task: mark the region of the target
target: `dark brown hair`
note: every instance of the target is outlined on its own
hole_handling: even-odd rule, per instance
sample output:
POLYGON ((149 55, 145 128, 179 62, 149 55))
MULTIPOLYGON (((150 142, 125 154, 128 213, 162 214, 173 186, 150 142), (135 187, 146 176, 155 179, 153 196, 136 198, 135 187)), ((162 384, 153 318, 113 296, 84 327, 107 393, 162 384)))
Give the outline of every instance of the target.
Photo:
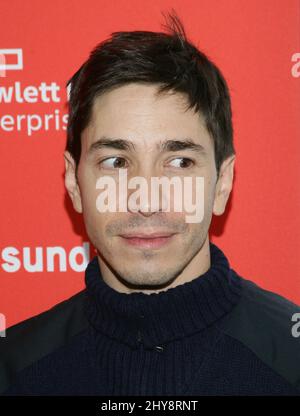
POLYGON ((102 42, 95 47, 86 61, 67 83, 70 88, 69 113, 66 148, 73 157, 76 163, 76 171, 80 159, 81 151, 81 133, 89 123, 95 98, 108 91, 129 83, 149 83, 158 85, 158 94, 168 91, 183 93, 187 98, 188 108, 200 113, 204 116, 206 127, 214 142, 215 157, 217 174, 223 161, 228 157, 234 154, 231 103, 227 84, 220 71, 211 60, 188 40, 183 26, 173 9, 167 16, 165 27, 168 33, 145 31, 127 31, 113 32, 110 38, 102 42))

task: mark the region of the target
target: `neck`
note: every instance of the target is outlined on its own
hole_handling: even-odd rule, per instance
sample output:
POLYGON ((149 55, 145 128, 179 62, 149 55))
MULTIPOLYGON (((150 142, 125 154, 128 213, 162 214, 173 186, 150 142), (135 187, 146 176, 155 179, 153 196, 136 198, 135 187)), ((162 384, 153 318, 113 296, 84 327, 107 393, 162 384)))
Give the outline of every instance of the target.
POLYGON ((139 331, 142 335, 144 345, 150 347, 186 336, 208 327, 232 309, 240 297, 240 277, 231 269, 225 254, 215 245, 210 242, 211 266, 205 273, 199 273, 197 278, 161 293, 147 295, 143 293, 121 293, 106 284, 102 277, 102 273, 96 255, 86 268, 86 283, 88 298, 86 313, 89 320, 95 330, 114 339, 127 344, 135 348, 139 348, 139 331))

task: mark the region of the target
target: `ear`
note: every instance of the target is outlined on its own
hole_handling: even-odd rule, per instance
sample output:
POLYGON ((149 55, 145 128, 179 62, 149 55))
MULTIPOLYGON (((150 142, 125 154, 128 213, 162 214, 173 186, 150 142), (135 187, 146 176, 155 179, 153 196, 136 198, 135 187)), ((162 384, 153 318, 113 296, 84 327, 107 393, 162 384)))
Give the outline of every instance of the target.
POLYGON ((213 214, 217 215, 221 215, 224 213, 229 196, 232 189, 234 171, 235 155, 234 155, 224 160, 220 168, 219 177, 216 185, 214 202, 213 209, 213 214))
POLYGON ((73 158, 69 152, 65 150, 64 154, 65 164, 65 185, 69 195, 72 201, 74 209, 79 213, 82 213, 82 203, 81 196, 76 174, 76 164, 73 158))

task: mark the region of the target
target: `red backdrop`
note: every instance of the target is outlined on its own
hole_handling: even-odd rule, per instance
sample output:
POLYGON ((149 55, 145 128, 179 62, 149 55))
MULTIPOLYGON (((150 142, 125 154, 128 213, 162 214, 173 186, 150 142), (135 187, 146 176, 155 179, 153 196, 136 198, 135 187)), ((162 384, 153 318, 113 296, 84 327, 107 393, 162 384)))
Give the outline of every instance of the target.
MULTIPOLYGON (((1 0, 0 49, 2 68, 0 73, 1 221, 0 272, 0 313, 5 315, 8 326, 34 315, 69 297, 84 287, 84 268, 88 257, 84 258, 77 247, 89 247, 81 216, 75 214, 65 191, 63 177, 67 95, 64 87, 66 82, 87 57, 91 49, 113 31, 126 30, 162 30, 163 17, 161 12, 174 8, 184 23, 188 36, 220 67, 229 83, 232 97, 235 147, 237 154, 234 187, 225 216, 213 218, 210 238, 223 249, 234 269, 244 277, 295 302, 300 303, 300 80, 300 2, 296 0, 157 0, 149 1, 65 0, 43 1, 1 0), (53 247, 60 252, 62 262, 55 261, 52 269, 47 257, 53 247), (29 271, 27 266, 29 257, 33 265, 38 260, 34 271, 29 271)), ((90 257, 95 254, 90 246, 90 257)))

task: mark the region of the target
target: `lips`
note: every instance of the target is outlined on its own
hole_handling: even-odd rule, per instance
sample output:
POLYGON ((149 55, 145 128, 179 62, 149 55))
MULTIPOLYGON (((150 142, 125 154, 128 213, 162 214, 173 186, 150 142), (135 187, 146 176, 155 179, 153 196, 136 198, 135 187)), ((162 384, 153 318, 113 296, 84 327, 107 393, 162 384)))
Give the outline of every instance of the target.
POLYGON ((164 232, 155 232, 157 233, 145 234, 147 233, 122 234, 121 237, 126 238, 140 238, 149 239, 154 238, 169 237, 175 234, 176 233, 164 232))
POLYGON ((173 236, 177 233, 156 232, 155 233, 147 234, 143 233, 125 234, 120 235, 124 242, 132 246, 143 248, 148 248, 152 249, 159 248, 165 245, 171 241, 173 236))

